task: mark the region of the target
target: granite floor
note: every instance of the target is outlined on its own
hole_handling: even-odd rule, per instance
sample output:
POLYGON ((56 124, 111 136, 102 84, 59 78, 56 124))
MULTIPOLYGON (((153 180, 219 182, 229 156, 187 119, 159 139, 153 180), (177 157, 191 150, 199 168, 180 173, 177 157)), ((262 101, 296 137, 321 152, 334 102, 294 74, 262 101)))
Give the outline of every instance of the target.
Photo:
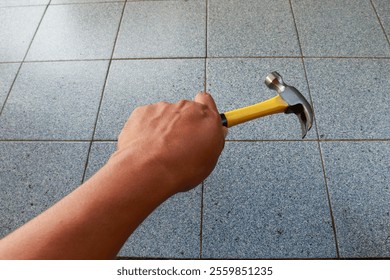
POLYGON ((262 82, 269 71, 277 70, 289 84, 301 90, 314 106, 315 124, 305 139, 300 140, 300 126, 295 116, 282 114, 266 117, 231 129, 222 156, 212 175, 192 191, 174 196, 155 211, 128 240, 117 257, 128 258, 218 259, 329 258, 390 258, 390 0, 199 0, 135 1, 89 0, 0 0, 0 238, 42 211, 75 188, 100 168, 114 150, 118 133, 131 111, 137 106, 163 100, 171 102, 192 98, 199 91, 207 90, 213 95, 221 112, 258 102, 274 95, 262 82))

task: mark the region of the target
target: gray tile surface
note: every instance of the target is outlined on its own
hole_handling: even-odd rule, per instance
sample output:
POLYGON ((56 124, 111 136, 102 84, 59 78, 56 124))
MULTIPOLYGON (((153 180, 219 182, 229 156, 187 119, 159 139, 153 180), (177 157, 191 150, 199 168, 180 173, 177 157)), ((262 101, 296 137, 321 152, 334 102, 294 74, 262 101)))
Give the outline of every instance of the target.
POLYGON ((300 50, 290 6, 288 1, 278 0, 208 0, 208 56, 296 56, 300 55, 300 50))
POLYGON ((87 155, 89 143, 33 142, 0 142, 0 196, 1 200, 0 209, 0 237, 2 237, 37 215, 77 187, 81 181, 87 155))
POLYGON ((196 59, 186 60, 175 59, 171 60, 144 60, 114 61, 112 62, 96 130, 95 139, 116 139, 125 122, 133 110, 139 106, 164 101, 175 103, 181 99, 193 99, 197 92, 203 91, 204 87, 204 61, 196 59))
POLYGON ((49 0, 10 0, 0 0, 0 8, 3 7, 21 6, 40 5, 45 5, 49 3, 49 0))
POLYGON ((117 136, 133 109, 139 106, 161 101, 176 102, 181 99, 193 99, 196 93, 207 88, 214 98, 221 113, 265 100, 277 94, 264 86, 264 79, 269 72, 277 70, 287 83, 299 89, 309 100, 313 99, 317 125, 307 134, 307 141, 300 141, 301 129, 296 116, 281 114, 265 117, 230 129, 225 149, 212 175, 193 191, 172 197, 151 214, 126 242, 118 256, 127 258, 266 258, 390 258, 389 176, 390 172, 390 91, 390 0, 334 0, 320 1, 298 0, 61 0, 0 0, 0 106, 5 105, 0 118, 0 238, 37 215, 93 175, 108 159, 115 149, 117 136))
POLYGON ((386 0, 375 0, 371 1, 373 2, 381 22, 382 24, 389 39, 390 37, 390 1, 386 0))
POLYGON ((153 57, 205 57, 206 23, 206 9, 204 0, 197 0, 195 1, 152 1, 130 2, 127 3, 114 54, 114 58, 153 57))
POLYGON ((336 257, 335 243, 320 157, 317 143, 311 142, 228 142, 214 173, 205 181, 203 232, 203 258, 331 258, 336 257))
POLYGON ((29 60, 60 60, 83 59, 106 59, 111 57, 112 52, 122 10, 124 3, 91 3, 93 4, 67 5, 51 5, 48 9, 26 59, 29 60))
POLYGON ((12 63, 8 64, 0 64, 0 111, 2 107, 8 94, 12 84, 14 80, 20 64, 18 63, 12 63))
POLYGON ((321 143, 324 156, 327 175, 336 226, 341 257, 357 257, 361 258, 374 257, 390 257, 390 191, 389 187, 390 175, 390 142, 329 142, 321 143))
MULTIPOLYGON (((201 188, 199 185, 197 188, 187 193, 181 193, 171 198, 154 211, 133 234, 127 241, 118 255, 118 256, 137 257, 199 258, 200 248, 201 192, 201 188)), ((112 142, 94 142, 92 146, 87 172, 88 177, 94 173, 107 161, 109 157, 116 149, 116 143, 112 142)))
POLYGON ((327 139, 390 139, 390 117, 389 113, 390 107, 389 103, 390 93, 388 89, 390 88, 390 80, 388 74, 390 70, 390 60, 368 59, 306 59, 305 62, 308 73, 308 77, 316 115, 320 138, 327 139))
POLYGON ((180 193, 171 198, 154 211, 133 234, 127 241, 118 255, 121 256, 147 257, 182 258, 200 258, 200 232, 201 210, 201 188, 199 185, 197 188, 187 193, 180 193))
MULTIPOLYGON (((305 97, 310 101, 303 67, 300 59, 247 59, 208 59, 207 68, 207 91, 211 93, 215 100, 220 112, 224 112, 260 102, 275 96, 277 92, 270 89, 264 84, 265 77, 271 72, 277 70, 282 76, 286 83, 295 87, 300 90, 305 97)), ((297 117, 293 114, 278 114, 265 117, 230 128, 228 136, 229 140, 250 140, 273 139, 301 139, 301 128, 297 117)), ((317 137, 315 127, 307 134, 307 139, 313 139, 317 137)))
POLYGON ((85 3, 102 2, 125 2, 125 0, 51 0, 50 4, 76 4, 85 3))
POLYGON ((42 6, 32 6, 29 7, 0 8, 0 62, 9 61, 22 61, 26 53, 46 7, 42 6))
POLYGON ((107 61, 87 61, 82 62, 57 62, 35 63, 24 63, 0 119, 0 139, 71 139, 91 139, 106 74, 108 65, 107 61))
POLYGON ((371 3, 367 0, 337 0, 321 1, 299 0, 292 0, 293 8, 303 53, 306 56, 390 56, 390 47, 386 39, 371 3))

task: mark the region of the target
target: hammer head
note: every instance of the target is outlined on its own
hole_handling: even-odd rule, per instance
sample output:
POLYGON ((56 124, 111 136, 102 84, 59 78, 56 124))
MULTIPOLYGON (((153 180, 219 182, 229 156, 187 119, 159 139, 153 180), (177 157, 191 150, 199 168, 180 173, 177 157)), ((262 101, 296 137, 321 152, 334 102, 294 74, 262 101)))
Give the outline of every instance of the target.
POLYGON ((312 108, 308 102, 302 94, 294 87, 288 85, 284 83, 281 76, 276 72, 272 72, 267 76, 265 80, 265 84, 271 89, 276 90, 283 100, 287 102, 289 106, 285 112, 287 114, 294 113, 297 115, 301 125, 302 131, 302 138, 304 138, 312 126, 313 120, 313 112, 312 108))

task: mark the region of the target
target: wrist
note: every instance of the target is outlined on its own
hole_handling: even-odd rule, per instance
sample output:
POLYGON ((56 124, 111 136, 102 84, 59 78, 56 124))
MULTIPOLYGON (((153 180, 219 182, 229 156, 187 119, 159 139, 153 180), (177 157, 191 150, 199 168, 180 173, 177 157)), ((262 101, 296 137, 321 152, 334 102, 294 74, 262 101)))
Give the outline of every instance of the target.
POLYGON ((134 144, 135 145, 129 145, 116 151, 110 158, 106 165, 108 172, 123 189, 124 192, 134 192, 139 191, 141 196, 142 195, 146 196, 156 201, 162 202, 175 194, 174 187, 174 181, 167 167, 167 164, 163 162, 163 157, 151 153, 150 151, 142 149, 138 149, 138 145, 134 144))

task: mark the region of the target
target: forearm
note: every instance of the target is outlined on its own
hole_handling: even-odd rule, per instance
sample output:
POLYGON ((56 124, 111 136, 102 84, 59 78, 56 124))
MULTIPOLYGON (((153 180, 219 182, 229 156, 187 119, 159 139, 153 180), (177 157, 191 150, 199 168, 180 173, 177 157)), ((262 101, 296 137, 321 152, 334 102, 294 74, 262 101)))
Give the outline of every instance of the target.
POLYGON ((144 155, 126 148, 121 154, 115 154, 104 167, 86 182, 58 203, 10 235, 0 241, 0 258, 9 259, 105 259, 115 257, 123 244, 129 236, 144 219, 159 205, 171 195, 167 190, 163 166, 144 155), (156 183, 162 185, 156 187, 156 183))

